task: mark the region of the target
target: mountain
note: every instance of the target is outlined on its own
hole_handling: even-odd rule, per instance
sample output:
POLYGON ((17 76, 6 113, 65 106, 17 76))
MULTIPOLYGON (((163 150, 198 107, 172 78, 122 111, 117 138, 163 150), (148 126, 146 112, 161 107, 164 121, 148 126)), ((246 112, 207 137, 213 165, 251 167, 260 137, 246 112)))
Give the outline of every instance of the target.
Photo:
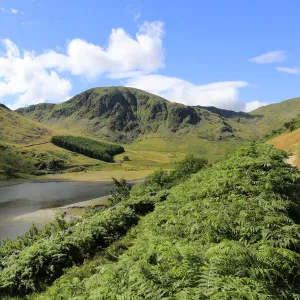
MULTIPOLYGON (((261 139, 297 116, 300 106, 300 98, 290 100, 260 108, 250 113, 238 112, 211 107, 191 106, 170 102, 158 96, 134 88, 118 87, 103 87, 90 89, 79 94, 67 101, 59 104, 45 103, 18 109, 17 113, 22 116, 37 121, 58 134, 68 134, 86 136, 99 140, 122 143, 130 160, 114 167, 115 172, 128 175, 128 170, 138 172, 135 178, 143 177, 145 173, 159 167, 171 168, 174 163, 189 153, 195 154, 206 158, 211 162, 219 160, 223 157, 247 142, 261 139)), ((59 151, 48 144, 42 149, 56 155, 59 151)), ((64 159, 67 163, 72 157, 65 153, 64 159)), ((110 172, 113 167, 107 166, 106 170, 110 172)), ((79 166, 80 162, 71 164, 79 166)), ((41 148, 37 145, 35 150, 41 148)), ((84 163, 88 166, 92 163, 84 163)))
POLYGON ((245 124, 250 124, 252 120, 258 118, 249 114, 223 110, 211 107, 193 107, 168 101, 160 97, 134 88, 116 87, 108 87, 106 88, 94 88, 81 93, 69 100, 60 104, 40 104, 18 109, 18 113, 55 128, 62 128, 104 139, 127 143, 142 139, 149 135, 154 135, 160 137, 176 137, 190 134, 196 131, 199 138, 219 140, 238 139, 243 139, 247 136, 256 136, 254 128, 246 128, 245 124))

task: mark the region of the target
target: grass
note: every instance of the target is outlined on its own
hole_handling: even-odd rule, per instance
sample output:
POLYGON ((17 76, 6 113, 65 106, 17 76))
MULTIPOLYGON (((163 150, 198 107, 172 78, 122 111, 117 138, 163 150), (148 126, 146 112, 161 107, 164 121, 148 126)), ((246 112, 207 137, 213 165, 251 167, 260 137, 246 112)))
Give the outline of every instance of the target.
POLYGON ((7 109, 0 107, 0 141, 5 143, 14 144, 24 145, 32 143, 42 143, 50 140, 51 135, 52 131, 43 125, 32 120, 19 115, 16 113, 7 109))

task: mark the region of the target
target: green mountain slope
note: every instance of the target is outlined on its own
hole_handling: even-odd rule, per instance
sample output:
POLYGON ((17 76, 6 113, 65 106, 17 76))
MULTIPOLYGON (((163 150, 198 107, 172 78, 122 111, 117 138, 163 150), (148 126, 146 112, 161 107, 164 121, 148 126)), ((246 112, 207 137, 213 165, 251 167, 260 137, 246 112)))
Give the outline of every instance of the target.
POLYGON ((253 116, 243 113, 236 113, 214 108, 192 107, 170 102, 160 97, 137 89, 121 87, 109 87, 107 88, 95 88, 86 91, 61 104, 44 104, 18 109, 17 112, 38 121, 58 128, 62 128, 114 141, 130 142, 143 139, 150 135, 160 137, 171 137, 185 136, 196 132, 199 138, 215 140, 231 139, 236 140, 256 136, 254 129, 244 125, 251 123, 253 116))
POLYGON ((262 132, 267 133, 274 129, 281 127, 285 122, 289 121, 294 118, 299 117, 300 113, 300 98, 294 98, 277 103, 263 106, 249 113, 255 116, 263 116, 258 120, 257 124, 262 132))
MULTIPOLYGON (((105 87, 87 90, 67 101, 59 104, 51 104, 45 103, 18 109, 18 113, 41 123, 55 131, 69 134, 86 136, 101 140, 122 143, 126 151, 124 155, 129 156, 130 160, 114 167, 115 171, 129 174, 128 171, 143 172, 159 167, 171 168, 174 162, 190 153, 206 157, 211 162, 219 160, 248 141, 258 140, 278 128, 298 114, 300 99, 294 99, 263 107, 251 112, 251 114, 220 109, 213 107, 193 107, 171 102, 152 94, 134 88, 116 87, 105 87), (162 155, 169 157, 162 159, 162 155)), ((123 157, 118 157, 120 162, 123 157)))
POLYGON ((7 143, 14 144, 29 144, 33 142, 36 143, 41 143, 46 141, 50 139, 51 134, 51 130, 47 128, 43 125, 34 121, 24 117, 10 110, 5 106, 1 104, 0 107, 0 141, 7 143))

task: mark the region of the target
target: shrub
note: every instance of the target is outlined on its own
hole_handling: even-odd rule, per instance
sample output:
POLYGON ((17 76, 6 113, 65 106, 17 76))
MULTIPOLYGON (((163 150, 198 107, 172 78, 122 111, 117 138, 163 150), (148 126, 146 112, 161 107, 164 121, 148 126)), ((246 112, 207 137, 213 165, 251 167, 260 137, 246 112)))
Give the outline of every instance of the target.
POLYGON ((185 180, 191 175, 198 172, 207 166, 208 162, 207 159, 196 157, 193 155, 187 155, 184 160, 181 161, 177 163, 174 169, 170 173, 170 178, 171 176, 173 182, 177 182, 178 183, 181 181, 185 180))
POLYGON ((112 206, 122 201, 124 201, 128 199, 130 195, 131 188, 132 188, 131 184, 127 183, 128 182, 124 179, 118 180, 116 178, 112 178, 114 183, 114 189, 110 191, 110 195, 108 199, 108 202, 110 206, 112 206))

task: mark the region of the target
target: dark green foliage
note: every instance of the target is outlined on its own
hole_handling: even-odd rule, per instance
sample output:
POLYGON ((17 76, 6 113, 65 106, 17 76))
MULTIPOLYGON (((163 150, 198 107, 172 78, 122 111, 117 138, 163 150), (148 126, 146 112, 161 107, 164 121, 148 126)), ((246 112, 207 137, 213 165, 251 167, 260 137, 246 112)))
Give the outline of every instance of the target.
POLYGON ((170 178, 171 176, 173 182, 175 182, 179 183, 186 180, 190 175, 198 172, 202 169, 206 167, 208 163, 207 159, 196 157, 195 156, 190 154, 185 157, 185 159, 177 163, 174 169, 170 173, 170 178))
POLYGON ((300 126, 300 117, 296 118, 294 118, 290 121, 285 122, 283 125, 283 127, 287 130, 291 132, 299 128, 300 126))
POLYGON ((91 139, 83 137, 73 136, 53 136, 51 140, 52 143, 58 146, 68 150, 82 154, 89 157, 101 160, 108 162, 113 162, 113 156, 124 152, 124 148, 118 145, 101 142, 91 139))
POLYGON ((123 161, 130 161, 129 156, 124 156, 123 159, 123 161))
POLYGON ((5 240, 0 248, 0 297, 19 295, 23 296, 30 293, 37 291, 52 282, 63 274, 63 270, 77 264, 82 264, 84 259, 102 250, 121 237, 134 225, 138 223, 139 215, 144 215, 152 211, 157 203, 165 201, 169 192, 165 191, 160 192, 152 196, 142 197, 133 197, 129 199, 131 185, 124 180, 119 181, 114 178, 116 188, 113 194, 116 197, 122 197, 122 204, 115 206, 104 211, 87 213, 82 220, 76 222, 67 223, 62 215, 49 224, 44 229, 40 231, 33 225, 29 232, 13 241, 9 239, 5 240))
POLYGON ((120 206, 112 210, 108 210, 95 215, 88 219, 84 220, 76 226, 72 227, 67 230, 62 230, 48 237, 35 242, 18 252, 2 258, 0 272, 0 297, 2 298, 6 295, 23 295, 35 291, 44 285, 53 282, 56 278, 61 276, 64 268, 70 267, 74 264, 78 264, 82 263, 84 258, 106 247, 121 236, 125 234, 129 228, 137 223, 139 217, 128 207, 120 206))
POLYGON ((33 295, 33 299, 132 299, 136 300, 149 299, 217 299, 299 299, 300 295, 300 216, 299 212, 300 174, 296 169, 284 163, 287 154, 270 146, 253 143, 247 147, 239 150, 225 161, 202 170, 183 183, 167 190, 163 187, 174 184, 170 179, 170 174, 161 170, 152 176, 144 187, 150 190, 151 184, 165 190, 154 192, 155 188, 142 196, 141 185, 134 187, 129 197, 114 207, 84 220, 76 226, 33 244, 15 255, 11 255, 2 260, 3 268, 0 272, 0 285, 1 297, 4 292, 27 293, 34 290, 42 284, 47 284, 62 275, 62 269, 75 263, 80 264, 84 258, 107 246, 124 235, 129 228, 138 222, 138 215, 145 215, 128 236, 132 243, 118 243, 106 252, 105 256, 89 274, 89 262, 80 267, 74 267, 73 271, 65 275, 44 293, 33 295))
MULTIPOLYGON (((224 162, 216 164, 197 173, 184 183, 174 188, 164 202, 156 202, 154 211, 143 218, 135 229, 134 239, 131 247, 116 259, 112 259, 108 262, 103 262, 92 276, 87 275, 80 279, 74 273, 73 278, 64 276, 45 293, 36 298, 41 299, 55 299, 55 297, 83 299, 132 299, 136 300, 151 299, 299 299, 300 294, 299 279, 300 253, 299 184, 300 176, 297 170, 284 163, 286 154, 267 145, 252 144, 248 147, 240 150, 224 162), (72 280, 76 281, 76 285, 71 286, 72 280)), ((139 197, 149 205, 152 196, 139 197)), ((132 196, 128 201, 137 208, 132 196)))
POLYGON ((168 189, 172 187, 173 183, 168 172, 161 169, 159 169, 151 174, 145 178, 145 180, 136 184, 133 189, 132 194, 135 196, 139 196, 154 193, 152 192, 157 192, 164 189, 168 189))
POLYGON ((16 175, 18 171, 18 170, 8 165, 4 166, 3 169, 4 174, 8 180, 9 179, 16 177, 16 175))
POLYGON ((132 188, 131 184, 127 183, 128 182, 124 179, 118 180, 116 178, 112 178, 114 183, 114 189, 110 191, 110 197, 108 198, 108 202, 110 206, 112 206, 122 201, 124 201, 128 199, 130 195, 131 188, 132 188))
POLYGON ((154 172, 147 177, 146 177, 144 181, 136 185, 133 190, 133 195, 144 195, 152 192, 156 192, 161 190, 168 189, 186 180, 193 174, 198 172, 207 166, 207 160, 202 158, 196 157, 193 155, 187 155, 184 160, 177 163, 174 169, 170 172, 160 169, 154 172))

